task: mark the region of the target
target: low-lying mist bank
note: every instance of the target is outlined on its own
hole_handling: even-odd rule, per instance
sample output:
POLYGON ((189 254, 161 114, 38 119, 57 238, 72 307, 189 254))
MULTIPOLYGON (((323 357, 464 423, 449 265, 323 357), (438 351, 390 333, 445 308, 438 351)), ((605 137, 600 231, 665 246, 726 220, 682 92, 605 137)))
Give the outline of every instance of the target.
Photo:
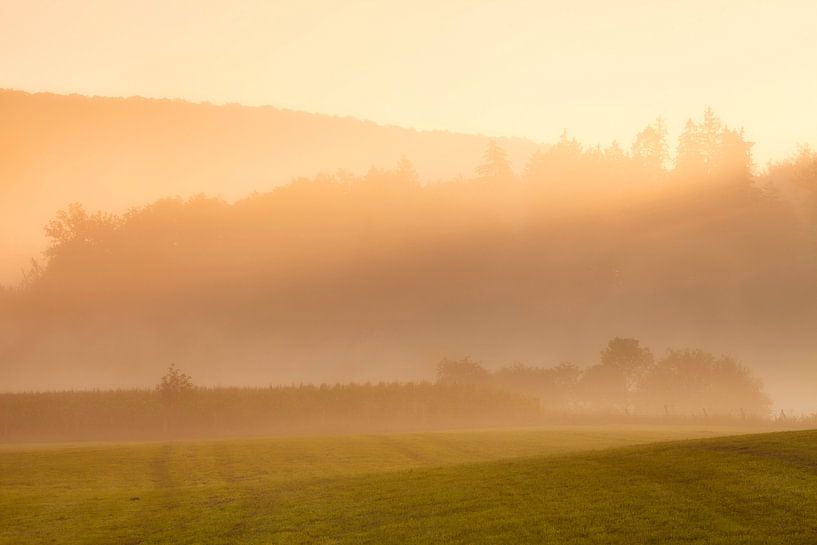
MULTIPOLYGON (((635 338, 612 338, 600 355, 599 363, 584 370, 569 362, 548 368, 517 364, 491 371, 467 357, 459 360, 445 359, 438 363, 436 382, 403 382, 251 388, 203 388, 195 385, 192 377, 172 364, 154 389, 126 390, 0 394, 0 441, 106 439, 137 439, 216 436, 417 431, 438 429, 556 424, 649 424, 661 426, 683 424, 746 426, 769 425, 771 403, 760 382, 748 368, 728 356, 717 357, 702 350, 671 350, 659 360, 635 338)), ((810 425, 817 416, 790 419, 782 410, 774 420, 783 425, 810 425)))
POLYGON ((817 416, 766 418, 720 414, 628 414, 620 412, 546 410, 535 397, 491 388, 446 384, 417 383, 390 383, 257 388, 199 388, 170 396, 158 390, 86 391, 0 394, 0 443, 147 440, 317 434, 324 435, 557 425, 625 426, 629 425, 727 427, 750 431, 758 429, 788 429, 817 426, 817 416))
POLYGON ((199 388, 167 390, 134 390, 0 394, 0 442, 35 441, 114 440, 302 434, 335 434, 529 425, 537 424, 540 414, 535 399, 508 392, 454 385, 438 385, 427 383, 386 383, 257 388, 199 388))

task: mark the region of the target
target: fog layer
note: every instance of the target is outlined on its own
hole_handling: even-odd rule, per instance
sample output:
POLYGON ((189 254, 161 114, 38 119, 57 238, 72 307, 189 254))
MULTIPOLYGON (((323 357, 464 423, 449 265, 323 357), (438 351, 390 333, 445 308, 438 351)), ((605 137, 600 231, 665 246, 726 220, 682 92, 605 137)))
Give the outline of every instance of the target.
MULTIPOLYGON (((3 390, 147 386, 172 362, 191 373, 203 385, 246 385, 430 378, 441 358, 469 356, 491 369, 516 362, 549 366, 568 361, 584 366, 596 364, 600 348, 613 336, 636 337, 654 350, 699 348, 736 357, 764 379, 777 406, 812 409, 817 349, 817 237, 817 157, 808 150, 761 173, 752 166, 750 142, 709 113, 685 127, 672 162, 665 131, 659 121, 638 134, 631 149, 586 147, 568 137, 531 155, 524 168, 516 168, 501 143, 490 142, 483 155, 457 159, 480 165, 472 175, 448 181, 422 180, 409 159, 359 177, 343 173, 306 178, 231 202, 210 196, 164 199, 117 214, 96 213, 78 205, 67 207, 46 226, 50 249, 20 285, 4 291, 0 303, 0 385, 3 390)), ((165 186, 146 169, 129 175, 124 186, 171 193, 178 187, 212 189, 213 172, 226 176, 217 154, 185 159, 198 168, 176 172, 179 185, 165 186)), ((100 200, 114 187, 119 200, 127 198, 114 174, 110 186, 96 188, 100 200)), ((361 155, 367 146, 351 140, 347 145, 361 155)), ((282 133, 269 136, 287 142, 291 137, 282 133)), ((453 162, 441 149, 441 165, 453 162)), ((169 118, 170 127, 186 126, 169 118)), ((247 159, 236 150, 237 164, 247 159)))

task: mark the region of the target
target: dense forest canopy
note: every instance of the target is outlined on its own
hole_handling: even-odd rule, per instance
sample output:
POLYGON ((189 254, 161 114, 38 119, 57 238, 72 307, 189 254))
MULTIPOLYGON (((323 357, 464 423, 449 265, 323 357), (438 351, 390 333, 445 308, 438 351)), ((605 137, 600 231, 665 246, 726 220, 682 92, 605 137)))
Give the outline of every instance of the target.
MULTIPOLYGON (((569 360, 585 367, 594 364, 596 348, 612 336, 637 336, 653 346, 692 347, 736 356, 768 381, 771 394, 817 379, 812 370, 817 347, 817 154, 807 149, 762 171, 752 164, 751 145, 742 132, 725 126, 708 109, 700 120, 691 120, 673 147, 660 120, 639 132, 631 146, 587 147, 565 133, 557 143, 534 153, 520 170, 499 143, 491 142, 472 177, 424 184, 409 159, 358 177, 343 171, 304 179, 232 202, 217 197, 167 198, 120 213, 92 212, 77 204, 63 209, 45 226, 50 243, 44 259, 30 267, 22 284, 3 290, 0 382, 7 388, 145 385, 171 360, 211 384, 237 381, 270 383, 429 378, 441 357, 468 354, 497 368, 518 361, 550 367, 569 360)), ((670 352, 658 365, 653 381, 671 381, 673 358, 684 352, 670 352)), ((727 365, 701 356, 710 367, 727 365)))

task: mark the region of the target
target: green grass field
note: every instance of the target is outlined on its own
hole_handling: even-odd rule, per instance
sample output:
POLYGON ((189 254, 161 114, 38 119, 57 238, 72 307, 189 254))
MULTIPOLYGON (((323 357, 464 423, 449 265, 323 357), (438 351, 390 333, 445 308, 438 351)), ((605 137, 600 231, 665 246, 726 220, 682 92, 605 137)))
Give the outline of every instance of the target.
POLYGON ((708 438, 734 430, 554 428, 550 429, 191 442, 0 446, 0 543, 28 544, 43 543, 419 543, 661 543, 817 543, 817 432, 793 432, 708 438))

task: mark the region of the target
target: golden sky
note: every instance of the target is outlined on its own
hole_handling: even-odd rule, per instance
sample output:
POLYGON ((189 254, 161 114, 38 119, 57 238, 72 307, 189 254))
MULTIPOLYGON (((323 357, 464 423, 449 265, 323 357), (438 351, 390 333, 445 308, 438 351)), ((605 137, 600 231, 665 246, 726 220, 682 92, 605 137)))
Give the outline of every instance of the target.
POLYGON ((728 124, 744 126, 756 146, 758 163, 789 154, 797 143, 817 143, 817 4, 814 0, 664 1, 607 0, 511 1, 248 1, 92 0, 80 1, 0 0, 0 86, 35 91, 72 92, 95 95, 173 97, 199 101, 267 104, 294 109, 353 116, 403 126, 528 137, 545 142, 556 140, 564 127, 585 142, 605 144, 616 138, 627 144, 638 129, 661 114, 676 133, 686 118, 711 105, 728 124))

